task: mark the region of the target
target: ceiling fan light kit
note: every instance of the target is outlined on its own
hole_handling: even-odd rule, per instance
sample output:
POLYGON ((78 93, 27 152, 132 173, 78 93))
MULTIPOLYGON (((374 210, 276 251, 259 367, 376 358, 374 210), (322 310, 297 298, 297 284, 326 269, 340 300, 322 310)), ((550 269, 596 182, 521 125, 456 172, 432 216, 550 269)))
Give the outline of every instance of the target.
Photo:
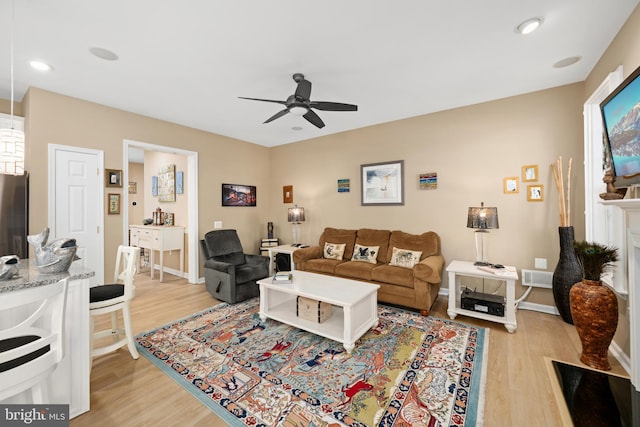
POLYGON ((243 99, 266 102, 277 103, 285 106, 286 108, 278 112, 266 120, 264 123, 268 123, 290 113, 297 116, 301 116, 318 128, 323 128, 325 125, 321 118, 312 109, 327 111, 357 111, 357 105, 323 101, 310 101, 310 95, 312 86, 311 82, 305 79, 303 74, 299 73, 295 73, 292 78, 297 84, 296 90, 294 94, 289 96, 286 101, 256 98, 240 97, 238 98, 243 99))

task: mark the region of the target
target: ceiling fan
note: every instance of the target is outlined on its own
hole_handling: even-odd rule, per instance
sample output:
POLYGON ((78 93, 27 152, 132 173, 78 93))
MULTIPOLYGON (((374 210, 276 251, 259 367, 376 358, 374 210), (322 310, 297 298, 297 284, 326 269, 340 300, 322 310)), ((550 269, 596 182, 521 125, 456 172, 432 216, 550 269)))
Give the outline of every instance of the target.
POLYGON ((311 82, 305 79, 303 74, 299 73, 294 73, 293 80, 298 84, 294 94, 289 96, 286 101, 243 97, 238 97, 242 99, 269 102, 285 105, 285 109, 280 111, 267 119, 264 123, 268 123, 289 113, 303 117, 318 128, 323 128, 325 124, 313 109, 328 111, 357 111, 357 105, 333 102, 315 101, 310 101, 310 95, 312 86, 311 82))

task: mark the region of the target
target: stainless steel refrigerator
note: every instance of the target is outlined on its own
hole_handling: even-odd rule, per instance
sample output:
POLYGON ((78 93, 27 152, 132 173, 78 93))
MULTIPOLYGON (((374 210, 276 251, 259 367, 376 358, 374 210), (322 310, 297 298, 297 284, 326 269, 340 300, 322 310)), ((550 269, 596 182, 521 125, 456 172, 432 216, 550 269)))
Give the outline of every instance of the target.
POLYGON ((16 255, 21 259, 29 257, 29 249, 27 241, 28 229, 28 203, 29 199, 28 188, 28 175, 25 171, 25 175, 12 175, 0 174, 0 256, 9 255, 16 255))

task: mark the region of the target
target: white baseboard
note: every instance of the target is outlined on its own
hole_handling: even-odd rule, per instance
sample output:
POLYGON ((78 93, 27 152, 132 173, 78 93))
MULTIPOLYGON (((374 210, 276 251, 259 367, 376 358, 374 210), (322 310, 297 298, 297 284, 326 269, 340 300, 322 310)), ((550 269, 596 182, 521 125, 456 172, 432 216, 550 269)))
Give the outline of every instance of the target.
POLYGON ((631 372, 631 361, 629 355, 625 354, 621 347, 613 340, 609 348, 610 352, 626 371, 629 375, 631 372))
POLYGON ((518 305, 518 309, 522 309, 526 310, 535 311, 555 315, 559 315, 559 312, 555 306, 553 306, 542 304, 533 303, 525 302, 520 302, 518 305))
MULTIPOLYGON (((164 273, 168 273, 176 276, 181 278, 185 278, 188 279, 188 274, 189 273, 185 272, 180 273, 180 271, 176 269, 165 267, 164 268, 164 273)), ((205 281, 204 277, 199 277, 196 283, 201 284, 205 283, 205 281)), ((157 264, 156 263, 154 271, 159 272, 160 268, 161 267, 157 264)))

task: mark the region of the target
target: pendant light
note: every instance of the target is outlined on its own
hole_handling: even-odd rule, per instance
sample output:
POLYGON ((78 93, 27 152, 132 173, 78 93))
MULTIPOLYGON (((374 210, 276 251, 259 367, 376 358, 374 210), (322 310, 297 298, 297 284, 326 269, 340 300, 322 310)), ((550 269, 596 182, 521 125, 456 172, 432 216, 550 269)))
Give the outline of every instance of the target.
POLYGON ((24 157, 25 137, 24 132, 15 129, 14 122, 14 39, 15 17, 15 0, 12 0, 12 12, 10 35, 10 83, 11 87, 10 102, 10 128, 0 129, 0 173, 19 175, 24 174, 24 157))

